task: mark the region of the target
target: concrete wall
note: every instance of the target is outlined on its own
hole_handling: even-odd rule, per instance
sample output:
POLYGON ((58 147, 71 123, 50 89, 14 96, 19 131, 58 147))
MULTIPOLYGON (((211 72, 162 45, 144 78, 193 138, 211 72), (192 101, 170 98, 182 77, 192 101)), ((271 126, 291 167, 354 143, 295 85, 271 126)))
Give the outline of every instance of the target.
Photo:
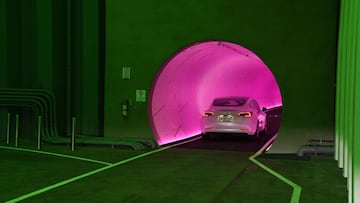
POLYGON ((105 136, 151 137, 151 131, 147 116, 147 104, 142 102, 135 102, 135 90, 140 89, 150 91, 152 81, 163 63, 178 50, 194 42, 208 40, 222 40, 234 42, 246 47, 253 51, 264 60, 277 79, 282 92, 283 100, 283 116, 282 129, 287 129, 290 135, 292 130, 321 131, 332 132, 334 123, 334 93, 339 0, 299 1, 278 0, 272 1, 257 0, 251 1, 225 1, 205 0, 193 1, 189 0, 169 1, 164 0, 139 2, 128 0, 119 1, 115 0, 106 0, 106 66, 105 89, 105 136), (121 119, 121 102, 126 99, 130 100, 129 119, 125 120, 121 119), (130 66, 132 71, 130 80, 121 80, 122 66, 130 66))

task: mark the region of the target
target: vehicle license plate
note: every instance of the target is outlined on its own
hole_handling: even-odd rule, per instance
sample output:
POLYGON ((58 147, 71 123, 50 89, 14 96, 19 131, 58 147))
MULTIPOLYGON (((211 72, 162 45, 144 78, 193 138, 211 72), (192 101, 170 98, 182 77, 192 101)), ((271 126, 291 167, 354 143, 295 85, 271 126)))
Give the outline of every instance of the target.
POLYGON ((232 122, 233 120, 233 116, 231 115, 219 115, 218 117, 218 121, 223 122, 232 122))

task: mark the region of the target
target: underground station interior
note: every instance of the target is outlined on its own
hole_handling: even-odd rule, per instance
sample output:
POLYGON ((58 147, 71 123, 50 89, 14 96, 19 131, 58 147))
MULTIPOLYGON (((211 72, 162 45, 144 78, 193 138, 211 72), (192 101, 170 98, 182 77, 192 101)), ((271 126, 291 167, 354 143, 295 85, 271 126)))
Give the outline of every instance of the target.
POLYGON ((360 4, 357 0, 251 1, 168 1, 64 0, 0 0, 0 202, 171 202, 217 203, 225 202, 280 203, 335 202, 360 203, 360 77, 360 4))

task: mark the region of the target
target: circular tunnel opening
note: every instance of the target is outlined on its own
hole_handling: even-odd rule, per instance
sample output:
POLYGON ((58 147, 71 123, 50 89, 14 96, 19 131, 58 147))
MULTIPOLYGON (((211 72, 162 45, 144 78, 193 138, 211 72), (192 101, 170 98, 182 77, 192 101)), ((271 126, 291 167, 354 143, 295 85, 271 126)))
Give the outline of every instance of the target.
POLYGON ((272 73, 262 60, 253 52, 244 47, 234 43, 222 41, 207 41, 189 45, 175 54, 164 64, 155 77, 150 94, 150 100, 148 108, 149 112, 149 118, 155 138, 158 144, 162 145, 192 137, 201 133, 201 120, 203 111, 208 109, 214 98, 232 96, 242 96, 251 97, 257 100, 260 106, 269 109, 281 108, 282 104, 281 93, 275 78, 272 73))

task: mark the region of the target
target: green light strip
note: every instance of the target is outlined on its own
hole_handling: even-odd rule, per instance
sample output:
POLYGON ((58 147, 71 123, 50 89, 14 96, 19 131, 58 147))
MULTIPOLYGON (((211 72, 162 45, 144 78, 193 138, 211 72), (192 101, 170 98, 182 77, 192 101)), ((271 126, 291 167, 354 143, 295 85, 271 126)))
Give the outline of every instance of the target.
MULTIPOLYGON (((355 25, 356 27, 356 31, 354 35, 356 36, 356 44, 354 62, 355 60, 354 74, 355 78, 354 79, 354 103, 353 101, 354 107, 353 118, 352 120, 354 128, 353 129, 353 143, 351 143, 353 148, 352 165, 352 169, 353 171, 351 179, 351 188, 348 189, 352 191, 352 202, 360 202, 360 145, 359 147, 360 139, 360 81, 360 36, 359 38, 360 32, 360 2, 355 0, 353 6, 357 9, 354 13, 356 21, 355 25)), ((350 203, 350 198, 348 198, 348 199, 350 203)))
POLYGON ((66 158, 73 159, 90 162, 105 165, 112 165, 111 163, 105 162, 102 161, 85 158, 68 155, 61 154, 49 152, 44 151, 30 150, 32 149, 17 148, 4 146, 0 146, 0 149, 5 149, 21 151, 35 153, 43 154, 48 155, 56 156, 66 158))
POLYGON ((160 148, 149 152, 138 155, 116 163, 112 165, 112 167, 127 163, 128 162, 144 157, 161 151, 174 147, 191 142, 192 142, 201 138, 202 137, 195 137, 195 138, 188 140, 175 144, 160 148))
POLYGON ((338 160, 338 164, 339 168, 342 161, 341 140, 342 134, 343 136, 342 129, 342 120, 341 118, 343 113, 342 104, 343 97, 342 96, 342 87, 344 82, 343 78, 344 74, 343 66, 344 60, 344 31, 343 33, 344 27, 344 14, 343 10, 345 3, 344 1, 341 1, 339 18, 338 47, 337 54, 336 87, 336 96, 335 127, 335 155, 334 157, 337 162, 338 160))
POLYGON ((11 200, 4 202, 7 203, 15 203, 29 198, 48 191, 62 186, 73 182, 84 178, 95 174, 109 169, 129 162, 158 152, 177 146, 191 142, 201 138, 202 137, 197 137, 193 139, 192 139, 172 145, 161 148, 148 152, 129 158, 110 165, 94 170, 78 176, 72 178, 55 184, 49 186, 35 191, 21 196, 11 200))
POLYGON ((276 172, 270 168, 255 159, 262 153, 262 152, 265 148, 269 146, 269 144, 278 136, 276 135, 266 143, 260 150, 250 157, 249 156, 249 160, 250 160, 257 165, 271 174, 292 187, 293 187, 293 191, 290 203, 299 203, 302 188, 301 187, 290 180, 286 178, 280 174, 276 172))
POLYGON ((337 146, 336 157, 338 162, 338 166, 343 169, 343 175, 347 177, 348 201, 350 203, 360 202, 360 193, 358 192, 360 188, 360 152, 359 147, 360 127, 359 123, 360 119, 360 93, 359 95, 360 85, 359 81, 360 75, 360 65, 359 61, 360 57, 360 39, 359 41, 360 27, 359 14, 360 5, 358 0, 341 0, 340 13, 338 56, 338 61, 337 68, 340 75, 337 76, 337 84, 341 84, 339 88, 337 85, 336 104, 339 108, 338 113, 335 118, 338 125, 336 126, 337 134, 336 140, 338 140, 337 146))

